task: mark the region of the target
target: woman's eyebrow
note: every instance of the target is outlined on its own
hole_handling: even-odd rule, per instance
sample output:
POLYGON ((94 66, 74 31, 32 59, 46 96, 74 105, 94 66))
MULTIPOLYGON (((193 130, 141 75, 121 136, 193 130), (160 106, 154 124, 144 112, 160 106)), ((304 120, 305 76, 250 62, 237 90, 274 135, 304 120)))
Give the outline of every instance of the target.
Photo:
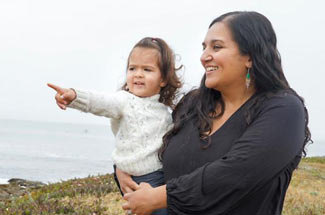
MULTIPOLYGON (((224 43, 223 40, 218 39, 214 39, 208 42, 208 43, 212 44, 217 42, 224 43)), ((202 46, 206 46, 206 43, 204 42, 202 42, 202 46)))
POLYGON ((216 43, 217 42, 224 43, 224 41, 219 39, 213 39, 215 40, 211 40, 210 43, 216 43))

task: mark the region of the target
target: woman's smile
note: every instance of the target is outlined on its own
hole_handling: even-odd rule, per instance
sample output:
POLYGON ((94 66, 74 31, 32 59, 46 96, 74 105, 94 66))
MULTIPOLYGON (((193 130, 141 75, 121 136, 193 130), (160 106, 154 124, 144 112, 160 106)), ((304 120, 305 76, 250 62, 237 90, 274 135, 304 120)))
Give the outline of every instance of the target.
POLYGON ((217 66, 205 66, 206 73, 207 75, 212 73, 218 70, 220 68, 217 66))

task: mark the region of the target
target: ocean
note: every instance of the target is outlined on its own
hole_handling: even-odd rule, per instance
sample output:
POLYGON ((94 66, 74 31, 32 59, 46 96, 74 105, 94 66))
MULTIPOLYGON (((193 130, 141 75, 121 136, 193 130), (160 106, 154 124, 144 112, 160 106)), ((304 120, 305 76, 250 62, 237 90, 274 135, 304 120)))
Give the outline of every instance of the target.
POLYGON ((75 124, 12 120, 0 120, 0 184, 5 182, 11 178, 19 178, 40 181, 46 183, 52 183, 68 179, 84 177, 91 175, 105 174, 113 171, 111 156, 110 156, 114 147, 114 137, 110 130, 109 123, 107 125, 85 124, 75 124))
MULTIPOLYGON (((109 122, 107 125, 59 123, 15 120, 6 120, 0 119, 0 184, 5 184, 9 178, 19 178, 44 182, 45 183, 52 183, 75 178, 86 177, 90 175, 94 175, 112 173, 113 169, 113 164, 111 158, 111 154, 114 147, 114 137, 110 129, 109 122)), ((325 156, 325 141, 314 140, 314 144, 308 146, 308 152, 307 156, 325 156)))

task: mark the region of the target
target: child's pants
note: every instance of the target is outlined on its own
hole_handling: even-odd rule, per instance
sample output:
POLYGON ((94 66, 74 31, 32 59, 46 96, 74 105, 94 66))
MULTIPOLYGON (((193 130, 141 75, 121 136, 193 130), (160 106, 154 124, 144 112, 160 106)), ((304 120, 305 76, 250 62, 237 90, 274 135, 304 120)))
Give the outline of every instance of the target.
MULTIPOLYGON (((164 182, 164 178, 163 171, 159 170, 156 171, 145 175, 139 176, 131 176, 134 181, 139 184, 142 182, 144 182, 148 183, 153 187, 157 187, 165 184, 164 182)), ((152 215, 167 215, 167 209, 165 208, 161 209, 158 209, 154 211, 153 211, 152 215)))

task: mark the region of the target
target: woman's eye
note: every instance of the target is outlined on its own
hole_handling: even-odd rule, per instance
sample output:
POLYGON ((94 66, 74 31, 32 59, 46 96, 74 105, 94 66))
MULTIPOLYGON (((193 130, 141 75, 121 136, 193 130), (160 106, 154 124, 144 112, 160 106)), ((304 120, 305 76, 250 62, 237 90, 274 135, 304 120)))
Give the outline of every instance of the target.
POLYGON ((222 48, 222 47, 218 45, 214 45, 213 48, 214 50, 218 50, 222 48))

